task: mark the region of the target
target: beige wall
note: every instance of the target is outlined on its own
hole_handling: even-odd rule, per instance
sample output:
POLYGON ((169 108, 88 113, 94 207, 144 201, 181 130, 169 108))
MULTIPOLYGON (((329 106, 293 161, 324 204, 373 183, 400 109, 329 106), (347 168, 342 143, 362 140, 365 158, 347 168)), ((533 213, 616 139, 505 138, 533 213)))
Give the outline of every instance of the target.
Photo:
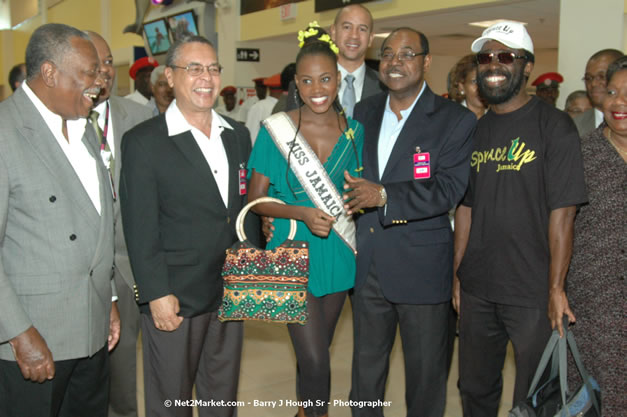
MULTIPOLYGON (((45 15, 37 14, 37 8, 33 9, 32 0, 11 0, 11 14, 17 16, 21 19, 25 17, 34 16, 19 25, 16 29, 0 31, 0 86, 8 86, 0 92, 0 99, 5 98, 10 92, 8 85, 8 73, 11 67, 17 63, 24 61, 24 55, 27 43, 33 31, 45 21, 51 23, 64 23, 85 30, 91 30, 101 33, 109 42, 115 57, 120 56, 128 64, 132 45, 143 46, 142 38, 134 34, 122 34, 122 28, 135 20, 135 6, 132 0, 58 0, 48 1, 52 6, 47 9, 45 15)), ((124 73, 120 72, 120 76, 129 78, 127 69, 124 73)), ((120 80, 124 85, 128 86, 128 80, 120 80)))
POLYGON ((611 48, 625 50, 625 36, 624 32, 626 4, 626 0, 604 0, 600 1, 584 0, 561 0, 559 38, 559 48, 558 71, 564 76, 565 80, 560 89, 560 95, 557 106, 563 108, 565 100, 570 92, 585 88, 582 78, 584 73, 587 60, 594 53, 602 49, 611 48))

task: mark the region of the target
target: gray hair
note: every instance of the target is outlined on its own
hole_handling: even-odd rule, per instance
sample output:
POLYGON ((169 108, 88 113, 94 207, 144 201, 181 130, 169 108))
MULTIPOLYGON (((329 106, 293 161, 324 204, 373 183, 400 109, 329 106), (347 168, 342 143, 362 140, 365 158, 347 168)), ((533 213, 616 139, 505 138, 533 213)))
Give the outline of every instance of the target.
POLYGON ((27 80, 31 80, 35 78, 40 74, 41 66, 44 62, 49 61, 58 64, 63 61, 64 57, 72 51, 71 38, 76 37, 88 40, 90 39, 86 33, 68 25, 55 23, 49 23, 41 26, 34 31, 28 43, 26 50, 26 76, 27 80))
POLYGON ((587 99, 587 92, 584 90, 576 90, 569 94, 565 102, 565 109, 569 109, 568 108, 573 101, 582 97, 586 97, 587 99))
POLYGON ((180 48, 186 44, 191 43, 200 43, 208 45, 213 48, 214 48, 213 44, 209 40, 204 37, 200 36, 188 36, 190 37, 185 37, 174 42, 174 43, 169 49, 166 58, 166 66, 172 68, 177 60, 179 56, 180 48))
POLYGON ((153 86, 156 84, 160 76, 163 75, 166 67, 165 65, 159 65, 158 67, 154 68, 155 69, 151 72, 150 81, 153 86))

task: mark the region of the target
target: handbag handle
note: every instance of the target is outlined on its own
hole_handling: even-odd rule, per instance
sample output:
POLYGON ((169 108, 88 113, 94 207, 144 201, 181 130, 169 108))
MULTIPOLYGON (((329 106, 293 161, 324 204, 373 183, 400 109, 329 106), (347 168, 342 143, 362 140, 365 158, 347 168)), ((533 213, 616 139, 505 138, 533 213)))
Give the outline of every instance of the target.
MULTIPOLYGON (((241 210, 236 220, 236 230, 238 238, 241 242, 247 240, 244 229, 244 220, 245 216, 250 209, 252 207, 257 204, 264 203, 269 203, 271 202, 281 204, 287 204, 281 200, 272 197, 264 196, 257 199, 245 205, 241 210)), ((295 236, 297 227, 297 223, 294 219, 290 219, 290 230, 287 239, 292 240, 295 236)))
POLYGON ((556 377, 556 364, 560 382, 560 392, 562 400, 562 408, 560 411, 560 416, 571 416, 568 408, 566 398, 566 394, 568 390, 567 379, 567 348, 570 348, 575 364, 591 397, 593 406, 600 417, 600 408, 592 387, 586 370, 583 366, 572 331, 568 327, 568 319, 565 315, 563 322, 564 336, 560 338, 558 330, 553 330, 552 334, 548 341, 539 363, 528 393, 527 398, 531 397, 535 391, 542 375, 547 367, 549 360, 551 359, 552 366, 550 378, 556 377))

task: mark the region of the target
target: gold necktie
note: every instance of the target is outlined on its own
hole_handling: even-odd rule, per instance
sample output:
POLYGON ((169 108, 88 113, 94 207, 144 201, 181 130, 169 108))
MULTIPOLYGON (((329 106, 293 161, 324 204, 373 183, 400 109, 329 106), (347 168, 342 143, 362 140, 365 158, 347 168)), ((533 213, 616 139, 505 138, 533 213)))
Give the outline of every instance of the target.
POLYGON ((92 110, 89 115, 89 118, 99 141, 101 151, 101 155, 103 158, 103 162, 110 172, 113 179, 114 171, 114 159, 108 143, 104 137, 103 132, 98 123, 99 113, 96 111, 92 110), (108 156, 108 162, 105 158, 102 154, 102 150, 104 150, 108 156))

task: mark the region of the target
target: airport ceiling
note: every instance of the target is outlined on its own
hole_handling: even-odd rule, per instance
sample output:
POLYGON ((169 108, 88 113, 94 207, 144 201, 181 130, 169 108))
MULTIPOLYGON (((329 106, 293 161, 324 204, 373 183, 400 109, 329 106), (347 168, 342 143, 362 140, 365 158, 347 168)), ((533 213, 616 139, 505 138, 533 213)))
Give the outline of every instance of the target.
MULTIPOLYGON (((450 56, 461 56, 470 53, 470 46, 473 40, 481 35, 483 28, 468 25, 473 22, 500 19, 511 19, 527 23, 527 28, 533 40, 535 49, 556 50, 558 46, 560 0, 512 0, 505 4, 501 2, 470 7, 457 8, 439 12, 416 14, 376 20, 374 27, 376 34, 388 33, 395 28, 402 26, 408 26, 421 31, 428 37, 432 54, 450 56)), ((384 37, 376 37, 371 50, 376 51, 384 37)))

